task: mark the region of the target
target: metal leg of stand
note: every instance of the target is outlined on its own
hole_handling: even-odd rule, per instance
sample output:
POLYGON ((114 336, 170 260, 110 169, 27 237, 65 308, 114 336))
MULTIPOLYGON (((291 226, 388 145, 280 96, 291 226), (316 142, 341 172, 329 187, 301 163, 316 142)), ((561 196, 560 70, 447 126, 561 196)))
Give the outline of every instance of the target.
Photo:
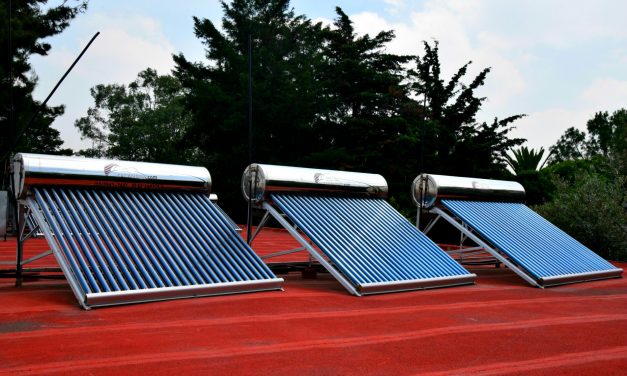
POLYGON ((15 287, 22 287, 22 273, 23 267, 22 263, 23 255, 23 244, 24 240, 23 235, 25 227, 24 209, 23 205, 20 205, 19 202, 16 202, 15 209, 15 213, 17 232, 17 238, 16 261, 16 276, 15 287))

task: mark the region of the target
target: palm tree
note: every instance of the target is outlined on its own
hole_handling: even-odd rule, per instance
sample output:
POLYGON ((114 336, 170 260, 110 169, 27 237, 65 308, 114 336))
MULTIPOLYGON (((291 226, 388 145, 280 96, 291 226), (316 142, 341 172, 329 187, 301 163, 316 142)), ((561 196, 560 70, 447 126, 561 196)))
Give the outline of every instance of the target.
POLYGON ((534 171, 542 169, 546 162, 546 160, 540 165, 545 150, 542 147, 536 152, 533 148, 529 149, 524 146, 520 148, 512 151, 513 157, 507 154, 504 156, 508 164, 516 175, 523 171, 534 171))

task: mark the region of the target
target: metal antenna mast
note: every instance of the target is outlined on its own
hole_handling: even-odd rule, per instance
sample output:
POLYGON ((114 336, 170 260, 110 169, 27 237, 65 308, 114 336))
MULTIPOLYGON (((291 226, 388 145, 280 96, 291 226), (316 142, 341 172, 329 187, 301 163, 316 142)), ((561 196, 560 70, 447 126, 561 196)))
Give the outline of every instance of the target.
MULTIPOLYGON (((253 138, 252 115, 253 108, 252 107, 252 41, 251 32, 248 35, 248 137, 248 163, 249 165, 253 163, 253 138)), ((253 185, 256 180, 256 176, 253 182, 252 179, 249 183, 247 221, 247 241, 250 246, 252 239, 252 207, 253 185)))

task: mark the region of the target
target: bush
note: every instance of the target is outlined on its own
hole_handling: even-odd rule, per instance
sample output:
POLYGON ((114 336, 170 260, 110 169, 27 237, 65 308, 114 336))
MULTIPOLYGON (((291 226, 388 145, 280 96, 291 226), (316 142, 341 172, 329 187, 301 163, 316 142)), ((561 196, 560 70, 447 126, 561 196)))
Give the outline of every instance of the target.
POLYGON ((554 174, 553 180, 556 190, 553 195, 553 200, 534 208, 537 212, 604 258, 623 261, 627 260, 627 216, 624 205, 625 195, 624 191, 625 177, 617 174, 615 179, 608 179, 604 176, 595 172, 579 172, 570 179, 565 179, 554 174))
POLYGON ((526 196, 526 201, 528 205, 535 205, 542 204, 550 200, 556 188, 552 181, 552 175, 544 170, 539 171, 529 170, 525 171, 521 171, 511 179, 520 183, 524 187, 526 196))

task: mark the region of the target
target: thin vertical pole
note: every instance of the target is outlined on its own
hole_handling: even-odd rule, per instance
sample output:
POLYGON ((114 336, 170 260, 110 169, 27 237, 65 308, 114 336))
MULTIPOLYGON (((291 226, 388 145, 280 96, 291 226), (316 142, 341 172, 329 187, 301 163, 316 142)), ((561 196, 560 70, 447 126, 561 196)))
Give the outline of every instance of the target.
POLYGON ((25 222, 23 206, 20 205, 18 200, 16 200, 15 208, 17 235, 16 274, 15 287, 22 287, 22 273, 23 269, 22 265, 23 255, 23 244, 24 240, 23 237, 25 226, 25 222))
POLYGON ((9 34, 8 47, 9 69, 9 116, 10 114, 9 124, 11 131, 13 137, 17 133, 14 129, 14 108, 13 91, 14 79, 13 74, 12 35, 12 0, 9 0, 9 34))
MULTIPOLYGON (((9 131, 7 135, 6 142, 6 147, 10 148, 12 141, 11 140, 16 136, 17 132, 15 128, 14 115, 14 107, 13 88, 14 82, 13 71, 12 38, 12 0, 9 0, 9 29, 8 48, 7 55, 9 59, 8 64, 9 62, 9 131)), ((10 156, 8 155, 3 158, 6 161, 10 160, 10 156)), ((6 165, 8 170, 9 165, 7 161, 6 165)), ((3 185, 4 183, 4 177, 3 179, 3 185)))
POLYGON ((424 141, 425 135, 425 130, 427 117, 426 114, 427 109, 426 104, 427 106, 427 100, 426 93, 424 94, 423 103, 423 123, 421 129, 421 138, 420 159, 420 169, 419 173, 425 173, 424 168, 424 153, 425 139, 424 141))
POLYGON ((253 163, 253 130, 252 117, 253 113, 252 100, 252 39, 250 32, 248 35, 248 116, 249 150, 249 163, 253 163))
MULTIPOLYGON (((9 0, 9 41, 8 45, 9 69, 9 123, 11 134, 14 138, 7 146, 9 148, 4 158, 7 162, 11 158, 10 154, 12 150, 13 145, 17 143, 18 133, 15 126, 13 92, 14 79, 13 74, 12 35, 12 0, 9 0)), ((17 236, 16 259, 16 276, 15 287, 22 287, 22 270, 23 248, 23 240, 22 242, 23 232, 22 228, 23 214, 19 208, 19 202, 14 192, 15 188, 13 180, 14 176, 9 169, 9 180, 14 202, 14 212, 13 212, 15 227, 15 232, 17 236)))
MULTIPOLYGON (((252 41, 251 32, 248 35, 248 137, 248 165, 253 164, 253 138, 252 115, 253 110, 252 105, 252 41)), ((249 181, 247 223, 247 242, 250 246, 252 239, 252 201, 253 181, 249 181)))
MULTIPOLYGON (((425 91, 423 101, 423 123, 421 127, 421 136, 420 159, 420 169, 419 174, 427 173, 424 170, 424 159, 425 137, 425 131, 427 116, 426 117, 427 105, 427 95, 425 91)), ((427 186, 426 181, 421 179, 420 183, 420 201, 418 209, 417 217, 416 221, 417 227, 420 231, 420 228, 423 216, 423 207, 425 192, 427 186)))

